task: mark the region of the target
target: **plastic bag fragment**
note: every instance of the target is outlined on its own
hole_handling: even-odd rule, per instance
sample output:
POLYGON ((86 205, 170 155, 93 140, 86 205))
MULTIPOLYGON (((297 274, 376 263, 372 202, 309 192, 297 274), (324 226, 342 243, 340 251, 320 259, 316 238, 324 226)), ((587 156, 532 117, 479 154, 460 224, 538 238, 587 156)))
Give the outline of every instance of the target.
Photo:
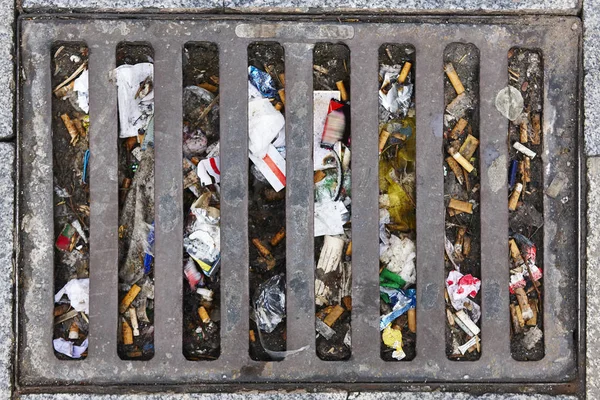
POLYGON ((257 292, 258 294, 254 301, 255 321, 259 329, 267 333, 271 333, 283 319, 285 315, 285 280, 283 275, 279 273, 260 285, 257 292))

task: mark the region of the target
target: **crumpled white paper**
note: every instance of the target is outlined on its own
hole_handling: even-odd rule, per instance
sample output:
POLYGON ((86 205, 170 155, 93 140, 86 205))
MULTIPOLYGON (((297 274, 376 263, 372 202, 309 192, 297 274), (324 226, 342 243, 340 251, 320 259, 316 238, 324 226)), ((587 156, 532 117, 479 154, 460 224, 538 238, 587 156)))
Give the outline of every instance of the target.
POLYGON ((154 113, 154 90, 150 91, 147 96, 142 99, 135 97, 141 83, 149 76, 153 81, 153 64, 149 63, 140 63, 133 65, 121 65, 113 71, 118 88, 118 101, 120 130, 119 134, 120 138, 124 138, 137 136, 140 128, 146 131, 154 113))
POLYGON ((87 68, 74 80, 74 84, 73 89, 77 94, 77 103, 79 107, 83 111, 87 114, 89 111, 89 80, 88 78, 89 74, 87 68))
POLYGON ((55 301, 57 304, 65 293, 69 299, 70 304, 76 311, 85 313, 89 315, 89 278, 82 279, 71 279, 55 296, 55 301))
POLYGON ((75 346, 73 342, 62 339, 64 338, 53 339, 53 345, 55 350, 60 353, 68 356, 72 358, 81 358, 81 355, 87 350, 88 346, 88 341, 87 337, 82 343, 81 346, 75 346))
POLYGON ((256 158, 262 158, 267 154, 270 144, 277 138, 282 136, 285 141, 285 135, 279 133, 285 128, 285 119, 281 112, 277 111, 268 99, 260 98, 250 100, 248 104, 249 122, 248 120, 249 143, 249 150, 256 158))
POLYGON ((384 246, 380 245, 380 261, 385 265, 388 270, 401 276, 407 284, 414 284, 416 281, 416 271, 415 267, 416 249, 414 242, 408 238, 401 239, 395 235, 391 235, 389 239, 389 246, 384 246))
POLYGON ((314 237, 328 235, 332 236, 344 234, 344 230, 343 225, 348 221, 349 217, 348 211, 342 201, 322 201, 314 204, 314 237))

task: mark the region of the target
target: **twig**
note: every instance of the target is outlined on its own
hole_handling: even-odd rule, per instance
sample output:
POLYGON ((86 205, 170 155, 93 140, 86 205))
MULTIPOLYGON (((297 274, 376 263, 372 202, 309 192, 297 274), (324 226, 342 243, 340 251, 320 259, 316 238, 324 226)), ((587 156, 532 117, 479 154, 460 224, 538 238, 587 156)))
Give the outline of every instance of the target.
POLYGON ((73 73, 65 80, 54 89, 53 93, 55 93, 63 87, 68 84, 73 80, 81 73, 86 69, 87 65, 87 61, 84 61, 73 73))

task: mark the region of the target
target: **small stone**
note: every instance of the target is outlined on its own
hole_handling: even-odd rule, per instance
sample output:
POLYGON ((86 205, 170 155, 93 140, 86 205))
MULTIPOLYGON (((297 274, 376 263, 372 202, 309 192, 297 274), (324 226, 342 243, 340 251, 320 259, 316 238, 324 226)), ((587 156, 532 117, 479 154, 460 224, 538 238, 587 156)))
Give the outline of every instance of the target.
POLYGON ((564 186, 567 184, 568 180, 567 176, 561 171, 555 176, 551 183, 546 190, 547 195, 552 198, 556 198, 560 193, 564 186))

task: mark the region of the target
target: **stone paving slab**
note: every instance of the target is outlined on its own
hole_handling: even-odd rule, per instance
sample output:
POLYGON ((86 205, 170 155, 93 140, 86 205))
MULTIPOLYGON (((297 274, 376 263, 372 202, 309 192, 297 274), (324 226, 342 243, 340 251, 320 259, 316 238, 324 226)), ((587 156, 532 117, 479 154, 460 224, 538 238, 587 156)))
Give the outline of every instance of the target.
POLYGON ((587 222, 588 226, 587 247, 587 283, 586 287, 587 293, 587 355, 586 359, 587 367, 587 382, 586 389, 588 399, 600 399, 600 393, 600 269, 600 157, 588 158, 587 165, 588 192, 587 197, 587 222))
POLYGON ((432 12, 441 13, 455 11, 476 12, 480 11, 493 12, 525 11, 533 12, 575 14, 581 9, 581 0, 351 0, 347 1, 333 0, 166 0, 162 1, 144 0, 21 0, 21 7, 26 10, 42 10, 55 11, 64 9, 97 10, 117 10, 121 11, 146 9, 146 11, 176 9, 195 11, 210 10, 215 10, 219 8, 248 12, 261 11, 293 12, 326 11, 370 11, 385 10, 401 13, 432 12))
POLYGON ((10 0, 0 0, 0 140, 6 140, 14 137, 13 126, 13 112, 15 83, 14 74, 15 66, 14 47, 14 1, 10 0))
POLYGON ((584 27, 584 88, 585 128, 585 148, 587 156, 595 156, 600 155, 600 2, 597 0, 586 0, 583 7, 584 27))
POLYGON ((13 143, 0 143, 0 200, 0 248, 0 295, 0 399, 10 399, 12 381, 11 377, 12 367, 13 329, 12 325, 13 273, 14 204, 15 183, 14 178, 14 171, 15 148, 13 143))

